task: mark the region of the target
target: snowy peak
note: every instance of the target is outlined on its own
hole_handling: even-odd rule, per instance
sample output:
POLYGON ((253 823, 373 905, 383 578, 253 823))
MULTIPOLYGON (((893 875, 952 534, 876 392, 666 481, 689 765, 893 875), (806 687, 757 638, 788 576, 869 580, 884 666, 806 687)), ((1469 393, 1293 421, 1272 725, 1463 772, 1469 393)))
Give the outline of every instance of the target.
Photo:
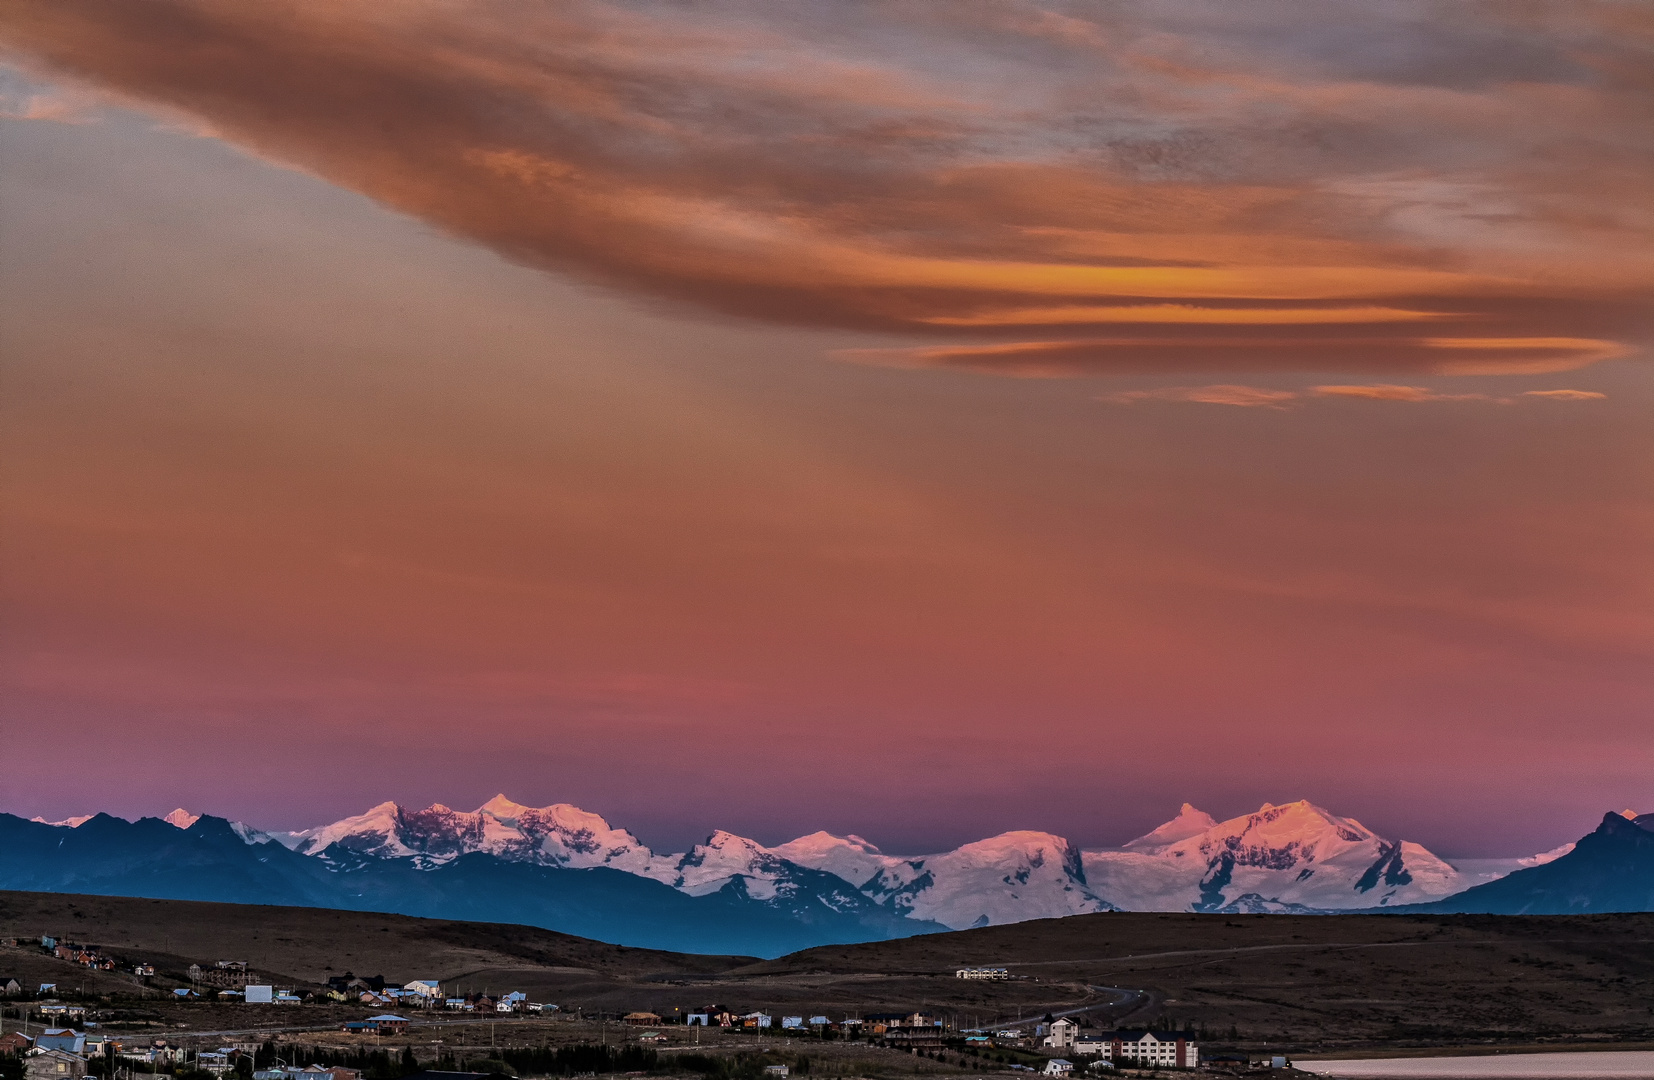
POLYGON ((1062 837, 1036 831, 1013 831, 965 845, 949 852, 912 859, 893 859, 861 888, 864 893, 914 918, 930 920, 958 929, 1108 910, 1114 907, 1088 888, 1080 851, 1062 837))
POLYGON ((669 883, 691 895, 704 895, 718 891, 738 877, 749 896, 766 900, 773 895, 777 882, 789 877, 789 861, 749 839, 718 829, 701 844, 696 845, 677 860, 675 878, 669 883))
MULTIPOLYGON (((1431 901, 1508 872, 1515 866, 1457 869, 1417 844, 1392 840, 1306 800, 1261 806, 1257 811, 1222 822, 1184 802, 1175 818, 1118 849, 1082 852, 1060 835, 1030 830, 1008 832, 923 857, 891 855, 861 837, 817 831, 772 848, 722 829, 682 854, 656 854, 628 831, 572 804, 527 807, 501 793, 467 813, 438 803, 418 811, 387 802, 339 822, 278 838, 301 853, 337 859, 342 866, 364 858, 403 858, 427 869, 472 852, 547 866, 614 869, 654 879, 695 897, 723 893, 809 918, 824 906, 838 913, 860 911, 870 918, 923 920, 958 929, 1114 909, 1180 911, 1332 911, 1431 901)), ((248 829, 249 843, 268 839, 248 829)))
POLYGON ((1216 819, 1185 802, 1181 807, 1177 816, 1148 833, 1135 839, 1124 845, 1125 850, 1138 851, 1149 854, 1157 854, 1176 843, 1207 831, 1217 825, 1216 819))
POLYGON ((840 837, 822 830, 770 849, 773 853, 793 863, 830 873, 860 888, 882 870, 903 860, 884 855, 875 845, 856 835, 840 837))
POLYGON ((387 858, 413 858, 423 865, 438 865, 470 852, 483 852, 514 861, 581 868, 606 866, 663 880, 670 876, 670 867, 626 830, 613 829, 603 817, 564 803, 531 808, 499 794, 472 812, 457 811, 438 802, 422 810, 406 809, 393 802, 384 802, 359 815, 287 837, 291 847, 300 853, 318 855, 335 846, 351 854, 387 858))
POLYGON ((532 809, 509 799, 502 793, 495 796, 478 808, 477 813, 490 815, 502 821, 512 821, 532 809))
POLYGON ((1258 811, 1219 823, 1168 844, 1148 836, 1122 850, 1087 853, 1086 866, 1093 888, 1116 903, 1133 910, 1274 911, 1344 910, 1428 901, 1459 891, 1472 884, 1455 868, 1420 845, 1383 838, 1353 818, 1340 817, 1307 800, 1278 805, 1266 802, 1258 811))
POLYGON ((163 820, 180 829, 188 829, 199 819, 200 815, 191 813, 183 808, 177 808, 164 816, 163 820))
POLYGON ((44 817, 38 816, 31 818, 32 822, 59 827, 77 828, 86 822, 91 820, 95 815, 77 815, 58 821, 47 821, 44 817))
POLYGON ((1277 866, 1302 858, 1314 860, 1318 852, 1325 856, 1352 846, 1383 840, 1353 819, 1339 817, 1304 800, 1280 806, 1266 803, 1257 812, 1220 823, 1168 846, 1164 850, 1172 853, 1199 854, 1209 858, 1220 852, 1230 855, 1237 865, 1277 866))

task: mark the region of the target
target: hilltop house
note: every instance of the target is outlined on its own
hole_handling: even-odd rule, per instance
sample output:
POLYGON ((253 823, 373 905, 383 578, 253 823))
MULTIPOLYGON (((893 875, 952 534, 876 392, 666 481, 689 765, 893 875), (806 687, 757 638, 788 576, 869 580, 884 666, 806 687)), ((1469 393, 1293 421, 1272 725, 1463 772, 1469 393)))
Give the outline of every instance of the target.
POLYGON ((22 1054, 33 1046, 33 1040, 20 1032, 11 1032, 0 1035, 0 1054, 22 1054))

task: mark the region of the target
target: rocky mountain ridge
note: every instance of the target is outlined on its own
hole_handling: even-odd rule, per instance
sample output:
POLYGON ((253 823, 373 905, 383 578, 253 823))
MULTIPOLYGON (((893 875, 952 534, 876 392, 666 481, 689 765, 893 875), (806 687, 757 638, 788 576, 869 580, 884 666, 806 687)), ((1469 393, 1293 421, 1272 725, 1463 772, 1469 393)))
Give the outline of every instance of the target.
POLYGON ((355 816, 301 832, 269 835, 300 854, 331 860, 400 859, 431 870, 465 854, 485 853, 507 861, 550 867, 612 869, 647 878, 696 897, 734 890, 752 901, 798 912, 817 906, 837 911, 868 909, 957 929, 1108 910, 1316 913, 1434 902, 1561 852, 1510 860, 1481 860, 1474 868, 1462 869, 1415 843, 1385 838, 1352 818, 1341 817, 1306 801, 1262 806, 1257 812, 1221 822, 1185 802, 1173 819, 1119 848, 1080 850, 1063 837, 1039 831, 1012 831, 939 853, 915 856, 889 855, 862 837, 818 832, 772 847, 720 829, 684 853, 656 853, 629 831, 570 803, 531 808, 499 795, 470 812, 438 804, 413 810, 388 801, 355 816))

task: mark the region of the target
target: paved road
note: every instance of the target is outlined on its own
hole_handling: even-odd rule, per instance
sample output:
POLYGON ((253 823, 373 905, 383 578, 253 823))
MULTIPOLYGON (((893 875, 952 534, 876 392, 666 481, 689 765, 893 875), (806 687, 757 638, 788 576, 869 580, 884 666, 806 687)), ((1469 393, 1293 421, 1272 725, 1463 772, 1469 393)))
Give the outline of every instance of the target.
MULTIPOLYGON (((164 1032, 161 1037, 219 1037, 241 1035, 256 1035, 316 1031, 330 1031, 339 1029, 343 1022, 336 1020, 329 1022, 295 1025, 264 1026, 230 1029, 164 1032)), ((511 1016, 506 1018, 486 1017, 456 1018, 437 1020, 424 1020, 417 1017, 410 1018, 413 1024, 421 1028, 436 1027, 471 1026, 486 1024, 511 1024, 532 1018, 511 1016)))
POLYGON ((1145 990, 1128 988, 1088 985, 1086 989, 1091 992, 1112 994, 1116 999, 1112 1001, 1088 1004, 1062 1010, 1047 1010, 1034 1017, 1024 1017, 1009 1021, 995 1023, 996 1027, 1013 1027, 1042 1020, 1047 1014, 1057 1017, 1073 1016, 1087 1013, 1107 1011, 1117 1014, 1109 1018, 1116 1023, 1136 1012, 1152 1001, 1152 994, 1145 990))

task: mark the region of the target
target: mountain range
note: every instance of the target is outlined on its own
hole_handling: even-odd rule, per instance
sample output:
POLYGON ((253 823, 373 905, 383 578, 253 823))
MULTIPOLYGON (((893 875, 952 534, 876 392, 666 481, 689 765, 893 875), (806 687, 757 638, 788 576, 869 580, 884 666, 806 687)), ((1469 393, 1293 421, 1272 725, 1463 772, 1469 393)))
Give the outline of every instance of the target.
POLYGON ((818 832, 772 847, 720 830, 683 853, 659 853, 599 815, 565 804, 528 808, 501 795, 467 813, 438 804, 414 810, 387 801, 356 816, 298 832, 265 832, 237 822, 184 811, 130 823, 104 814, 49 823, 0 814, 0 888, 289 904, 525 923, 619 943, 686 951, 773 955, 810 945, 853 942, 1110 910, 1325 913, 1362 910, 1654 910, 1654 894, 1615 860, 1654 867, 1654 816, 1613 815, 1581 842, 1528 858, 1453 864, 1415 843, 1390 839, 1306 801, 1277 805, 1221 822, 1187 804, 1167 823, 1118 848, 1083 850, 1050 832, 1014 831, 927 856, 888 855, 865 838, 818 832))

